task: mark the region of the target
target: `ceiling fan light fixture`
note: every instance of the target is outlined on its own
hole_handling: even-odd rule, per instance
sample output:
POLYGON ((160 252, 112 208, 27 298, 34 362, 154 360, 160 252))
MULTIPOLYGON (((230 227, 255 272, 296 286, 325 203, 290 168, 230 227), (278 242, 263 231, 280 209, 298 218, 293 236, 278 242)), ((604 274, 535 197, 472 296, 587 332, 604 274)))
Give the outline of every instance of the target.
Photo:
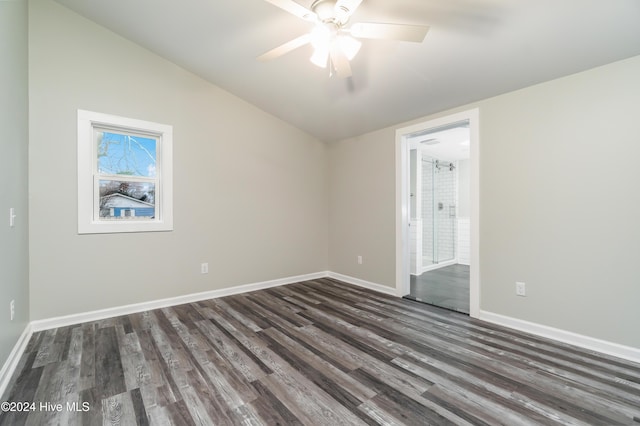
POLYGON ((326 68, 329 58, 329 54, 330 48, 334 34, 328 26, 323 24, 317 24, 311 32, 310 35, 310 44, 314 47, 314 52, 310 59, 311 62, 321 68, 326 68))
POLYGON ((327 25, 319 23, 311 31, 309 35, 311 45, 316 49, 328 49, 332 39, 334 37, 334 33, 327 25))
POLYGON ((339 47, 345 55, 350 62, 355 56, 356 56, 360 49, 362 44, 361 42, 350 36, 346 35, 341 35, 336 37, 336 43, 338 43, 339 47))
POLYGON ((326 47, 316 47, 313 54, 309 60, 315 65, 322 68, 326 68, 328 63, 329 57, 329 50, 328 46, 326 47))

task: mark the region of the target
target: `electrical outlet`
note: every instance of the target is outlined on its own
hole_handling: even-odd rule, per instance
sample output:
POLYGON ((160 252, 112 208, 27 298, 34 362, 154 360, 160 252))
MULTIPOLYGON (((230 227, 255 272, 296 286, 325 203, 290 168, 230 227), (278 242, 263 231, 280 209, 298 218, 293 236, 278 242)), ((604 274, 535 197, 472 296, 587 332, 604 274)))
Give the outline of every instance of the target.
POLYGON ((358 257, 357 255, 357 263, 359 264, 363 264, 363 257, 359 255, 358 257))
POLYGON ((10 303, 10 320, 13 321, 15 317, 15 300, 11 300, 10 303))
POLYGON ((516 282, 516 295, 519 296, 525 297, 526 295, 526 284, 523 282, 516 282))
POLYGON ((201 274, 208 274, 209 270, 208 263, 202 263, 201 266, 201 274))

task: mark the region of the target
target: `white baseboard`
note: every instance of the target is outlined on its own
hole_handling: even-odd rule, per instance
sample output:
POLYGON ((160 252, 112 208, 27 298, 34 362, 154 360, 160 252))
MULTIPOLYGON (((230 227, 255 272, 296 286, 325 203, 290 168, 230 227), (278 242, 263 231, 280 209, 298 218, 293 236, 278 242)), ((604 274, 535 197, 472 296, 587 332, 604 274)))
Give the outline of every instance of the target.
POLYGON ((640 349, 611 342, 539 324, 486 311, 480 311, 479 319, 496 324, 548 338, 564 343, 571 344, 586 349, 614 356, 635 362, 640 363, 640 349))
POLYGON ((39 320, 32 321, 31 325, 33 332, 93 321, 161 308, 211 299, 259 290, 298 282, 326 277, 328 276, 328 271, 289 277, 267 281, 196 293, 167 298, 87 312, 39 320))
POLYGON ((32 335, 33 331, 30 323, 28 323, 14 346, 2 368, 0 371, 0 397, 3 396, 14 372, 27 345, 32 335))
POLYGON ((454 265, 458 263, 459 263, 456 258, 452 260, 441 263, 434 264, 422 267, 422 271, 421 274, 430 271, 436 270, 445 267, 454 265))
POLYGON ((375 291, 393 296, 398 296, 397 291, 395 287, 390 287, 374 283, 357 278, 333 272, 328 272, 328 277, 342 281, 351 284, 365 288, 375 291))

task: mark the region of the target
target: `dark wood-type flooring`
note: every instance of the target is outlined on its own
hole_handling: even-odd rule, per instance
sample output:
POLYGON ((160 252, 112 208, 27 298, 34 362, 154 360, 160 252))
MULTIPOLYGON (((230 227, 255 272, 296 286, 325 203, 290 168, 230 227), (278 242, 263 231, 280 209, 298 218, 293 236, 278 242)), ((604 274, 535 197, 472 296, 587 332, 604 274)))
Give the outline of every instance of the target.
POLYGON ((468 314, 470 307, 470 270, 468 265, 455 264, 448 266, 425 272, 419 276, 411 275, 410 282, 410 294, 404 297, 414 300, 427 303, 468 314))
POLYGON ((250 293, 160 309, 34 333, 3 400, 63 404, 63 410, 2 413, 0 424, 63 425, 139 424, 212 425, 250 424, 287 425, 425 424, 490 425, 562 424, 585 425, 640 424, 640 365, 478 321, 461 314, 404 299, 397 299, 326 278, 250 293))

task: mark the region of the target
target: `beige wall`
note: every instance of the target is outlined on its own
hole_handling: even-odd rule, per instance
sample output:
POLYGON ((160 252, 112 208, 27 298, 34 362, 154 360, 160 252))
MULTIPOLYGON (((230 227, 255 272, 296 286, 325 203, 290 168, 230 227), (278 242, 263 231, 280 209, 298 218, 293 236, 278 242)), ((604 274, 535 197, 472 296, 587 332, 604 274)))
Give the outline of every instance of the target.
POLYGON ((640 180, 640 137, 637 124, 640 99, 640 56, 493 99, 480 104, 481 124, 481 190, 480 194, 482 309, 640 348, 640 308, 640 271, 636 265, 640 249, 640 192, 637 187, 640 180), (513 289, 515 280, 527 282, 528 298, 515 298, 513 289))
MULTIPOLYGON (((640 348, 640 308, 640 272, 636 266, 640 249, 640 191, 637 186, 640 181, 640 138, 637 126, 640 97, 640 56, 592 70, 444 112, 437 116, 478 107, 480 115, 480 242, 481 309, 609 341, 640 348), (526 281, 528 296, 523 298, 515 296, 515 281, 526 281)), ((391 287, 395 286, 394 146, 396 129, 410 122, 356 138, 341 141, 329 146, 330 201, 330 267, 333 271, 391 287), (357 266, 355 256, 361 251, 372 261, 357 266)))
POLYGON ((130 42, 48 0, 30 1, 30 154, 31 320, 35 320, 328 270, 326 149, 321 142, 130 42), (76 112, 78 108, 174 125, 174 232, 160 233, 77 235, 76 164, 76 112), (200 275, 200 262, 209 262, 209 275, 200 275))
POLYGON ((27 0, 0 2, 0 128, 3 132, 0 141, 0 367, 4 364, 26 325, 29 319, 28 232, 28 205, 27 164, 28 135, 27 26, 27 0), (8 223, 9 211, 13 206, 17 216, 14 228, 10 228, 8 223), (9 305, 11 300, 15 300, 15 320, 10 322, 9 305))
POLYGON ((332 271, 390 287, 395 287, 395 167, 394 152, 395 129, 390 128, 355 138, 328 145, 329 209, 329 267, 332 271), (357 256, 364 256, 362 265, 357 263, 357 256))

